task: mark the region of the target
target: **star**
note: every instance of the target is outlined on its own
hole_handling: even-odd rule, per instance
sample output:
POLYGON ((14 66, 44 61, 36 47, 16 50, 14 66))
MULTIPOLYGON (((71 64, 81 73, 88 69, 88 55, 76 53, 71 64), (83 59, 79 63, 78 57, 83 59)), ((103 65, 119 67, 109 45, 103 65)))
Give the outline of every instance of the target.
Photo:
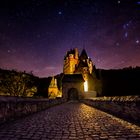
POLYGON ((118 0, 118 4, 120 4, 120 2, 122 1, 118 0))
POLYGON ((129 21, 123 25, 123 29, 127 29, 128 28, 132 21, 131 20, 129 21))
POLYGON ((7 50, 8 53, 11 53, 11 50, 7 50))
POLYGON ((121 45, 117 42, 116 45, 117 46, 121 45))
POLYGON ((126 31, 124 35, 125 37, 126 39, 128 37, 128 33, 126 31))
POLYGON ((59 11, 58 14, 61 15, 62 15, 62 11, 59 11))
POLYGON ((8 48, 7 53, 11 54, 10 53, 12 54, 16 53, 16 50, 14 49, 9 49, 8 48))
POLYGON ((139 40, 136 40, 136 44, 139 44, 139 40))
POLYGON ((123 27, 123 29, 126 29, 126 24, 124 24, 123 27))

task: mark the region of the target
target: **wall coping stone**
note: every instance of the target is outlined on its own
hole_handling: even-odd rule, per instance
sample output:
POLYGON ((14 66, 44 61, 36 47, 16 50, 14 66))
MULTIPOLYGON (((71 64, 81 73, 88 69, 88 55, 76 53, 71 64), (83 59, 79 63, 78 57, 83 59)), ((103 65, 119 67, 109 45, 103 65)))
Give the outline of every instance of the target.
MULTIPOLYGON (((21 97, 7 96, 0 96, 0 102, 20 102, 24 101, 28 102, 32 101, 33 102, 42 102, 46 101, 44 102, 49 101, 53 101, 54 99, 49 99, 45 98, 47 99, 43 98, 35 98, 25 97, 21 97)), ((63 98, 57 98, 59 99, 55 99, 57 100, 61 99, 63 98)))
POLYGON ((110 97, 109 95, 109 97, 105 96, 103 97, 99 97, 89 98, 89 100, 98 101, 118 101, 122 102, 127 101, 140 101, 140 96, 114 96, 110 97))

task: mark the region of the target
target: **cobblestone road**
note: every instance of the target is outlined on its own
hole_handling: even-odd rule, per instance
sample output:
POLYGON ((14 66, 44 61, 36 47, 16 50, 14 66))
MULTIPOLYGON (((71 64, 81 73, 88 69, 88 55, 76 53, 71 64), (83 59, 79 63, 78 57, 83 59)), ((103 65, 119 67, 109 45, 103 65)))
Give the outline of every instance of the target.
POLYGON ((81 103, 75 102, 70 102, 57 106, 53 107, 41 112, 37 113, 16 121, 12 122, 8 124, 5 124, 0 127, 0 140, 21 140, 26 139, 32 140, 34 139, 39 140, 52 139, 50 140, 61 139, 69 140, 67 139, 88 140, 127 140, 125 139, 132 140, 140 140, 140 127, 131 124, 116 118, 110 115, 98 110, 81 103))

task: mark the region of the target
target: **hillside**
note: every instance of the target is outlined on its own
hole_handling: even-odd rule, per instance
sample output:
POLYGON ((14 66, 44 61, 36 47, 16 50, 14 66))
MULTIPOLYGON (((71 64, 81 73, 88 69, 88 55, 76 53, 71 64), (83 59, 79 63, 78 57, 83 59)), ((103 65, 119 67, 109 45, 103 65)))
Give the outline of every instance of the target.
POLYGON ((112 96, 133 95, 140 95, 140 67, 134 67, 136 68, 129 67, 128 68, 120 69, 115 70, 115 69, 108 70, 98 69, 96 71, 97 78, 100 79, 102 86, 102 96, 112 96))

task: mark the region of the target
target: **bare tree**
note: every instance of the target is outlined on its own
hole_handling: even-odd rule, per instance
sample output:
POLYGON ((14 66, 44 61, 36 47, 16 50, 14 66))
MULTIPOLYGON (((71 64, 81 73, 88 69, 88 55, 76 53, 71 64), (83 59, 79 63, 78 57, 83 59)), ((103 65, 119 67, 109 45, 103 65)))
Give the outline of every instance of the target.
POLYGON ((6 95, 15 96, 32 96, 36 91, 37 93, 37 89, 34 85, 34 82, 32 78, 31 79, 30 75, 27 74, 22 72, 16 72, 14 71, 10 73, 4 75, 2 79, 1 77, 0 83, 1 91, 5 93, 6 95))

